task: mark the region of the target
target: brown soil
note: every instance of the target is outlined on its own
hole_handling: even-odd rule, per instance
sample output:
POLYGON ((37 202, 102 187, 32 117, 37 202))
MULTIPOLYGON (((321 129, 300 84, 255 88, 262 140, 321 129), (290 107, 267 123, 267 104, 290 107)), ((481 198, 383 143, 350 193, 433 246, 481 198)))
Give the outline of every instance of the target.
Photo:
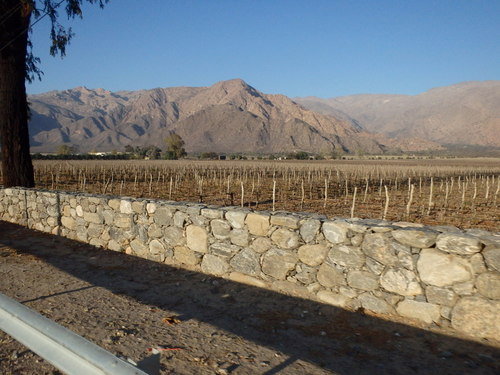
MULTIPOLYGON (((479 341, 453 336, 444 328, 436 327, 431 331, 395 322, 389 322, 362 312, 351 312, 206 275, 113 252, 101 250, 73 241, 40 233, 0 221, 0 291, 115 354, 138 362, 149 357, 148 348, 162 347, 176 349, 160 353, 161 374, 428 374, 437 370, 442 374, 498 374, 500 370, 500 342, 479 341)), ((0 374, 59 374, 58 370, 0 330, 0 374)))

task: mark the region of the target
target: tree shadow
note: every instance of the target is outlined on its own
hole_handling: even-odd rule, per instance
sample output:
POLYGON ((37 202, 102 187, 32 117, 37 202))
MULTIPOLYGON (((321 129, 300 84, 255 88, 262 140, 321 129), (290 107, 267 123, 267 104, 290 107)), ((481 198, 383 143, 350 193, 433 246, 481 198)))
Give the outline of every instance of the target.
POLYGON ((267 370, 266 374, 277 374, 284 370, 296 360, 304 360, 333 373, 346 374, 428 374, 437 370, 442 374, 498 374, 500 370, 500 350, 483 341, 466 340, 382 319, 361 312, 353 312, 301 298, 288 296, 275 292, 184 269, 98 248, 78 242, 37 232, 12 224, 0 222, 0 244, 5 244, 23 253, 31 254, 64 271, 95 286, 105 288, 116 294, 120 294, 155 307, 175 311, 181 320, 195 319, 282 353, 288 357, 279 365, 267 370), (34 244, 30 237, 42 238, 34 244))

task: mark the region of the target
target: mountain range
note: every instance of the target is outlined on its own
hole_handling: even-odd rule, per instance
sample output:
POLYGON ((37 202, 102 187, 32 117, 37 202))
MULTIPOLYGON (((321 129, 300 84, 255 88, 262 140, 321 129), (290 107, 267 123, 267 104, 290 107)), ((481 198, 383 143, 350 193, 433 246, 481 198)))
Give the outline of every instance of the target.
POLYGON ((126 145, 140 146, 151 145, 163 147, 165 137, 172 131, 183 137, 187 152, 207 152, 230 153, 240 152, 269 153, 303 151, 318 153, 347 152, 381 153, 396 149, 411 150, 438 149, 445 143, 466 143, 500 146, 500 81, 472 82, 432 90, 416 96, 390 95, 363 95, 326 99, 312 97, 291 99, 283 95, 264 94, 240 79, 219 82, 209 87, 179 87, 117 92, 81 87, 29 96, 31 119, 29 126, 33 152, 53 152, 62 144, 78 145, 80 151, 100 151, 123 150, 126 145), (467 129, 474 127, 474 136, 467 137, 467 129))
POLYGON ((401 140, 421 139, 436 142, 442 145, 474 145, 500 147, 500 81, 472 81, 444 87, 435 88, 418 95, 356 95, 324 99, 315 97, 295 98, 296 102, 311 110, 341 118, 349 118, 365 130, 376 133, 381 133, 392 139, 401 140))

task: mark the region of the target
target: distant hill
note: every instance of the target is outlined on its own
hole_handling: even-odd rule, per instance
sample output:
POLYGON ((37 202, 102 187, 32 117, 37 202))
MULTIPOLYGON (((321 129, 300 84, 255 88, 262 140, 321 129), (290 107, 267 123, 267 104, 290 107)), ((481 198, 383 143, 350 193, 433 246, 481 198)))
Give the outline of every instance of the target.
POLYGON ((456 150, 456 145, 472 145, 494 147, 500 147, 500 81, 472 81, 445 87, 435 88, 421 94, 412 96, 402 95, 357 95, 325 99, 313 97, 299 98, 293 99, 298 103, 311 110, 345 119, 349 118, 365 130, 376 133, 381 133, 397 142, 404 142, 425 140, 449 146, 456 150))
POLYGON ((55 91, 30 96, 32 116, 30 124, 31 145, 34 152, 54 152, 60 144, 69 143, 78 145, 81 151, 96 150, 100 151, 121 150, 127 145, 150 145, 164 146, 163 141, 170 131, 175 131, 185 140, 187 152, 258 152, 265 153, 303 151, 328 153, 336 149, 351 152, 381 153, 385 148, 381 141, 376 139, 347 117, 316 113, 301 106, 283 95, 266 95, 238 79, 219 82, 209 87, 186 87, 160 88, 149 90, 112 92, 101 89, 90 89, 83 87, 62 91, 55 91))

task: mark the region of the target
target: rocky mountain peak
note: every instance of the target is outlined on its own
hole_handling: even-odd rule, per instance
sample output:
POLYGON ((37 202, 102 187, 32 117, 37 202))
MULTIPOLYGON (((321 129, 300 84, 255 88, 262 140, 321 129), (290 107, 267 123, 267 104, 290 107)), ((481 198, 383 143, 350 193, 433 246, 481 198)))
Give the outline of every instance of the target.
POLYGON ((183 137, 188 151, 241 152, 281 152, 304 151, 328 153, 337 148, 354 151, 363 149, 367 152, 381 152, 381 146, 374 140, 361 133, 350 121, 315 113, 302 107, 283 95, 266 95, 239 78, 216 83, 208 87, 177 87, 115 93, 100 89, 77 88, 60 92, 54 92, 33 96, 31 100, 33 116, 30 126, 34 150, 39 151, 55 150, 61 143, 78 143, 82 151, 90 149, 104 150, 119 149, 129 144, 135 145, 152 144, 160 146, 167 133, 174 130, 183 137))

